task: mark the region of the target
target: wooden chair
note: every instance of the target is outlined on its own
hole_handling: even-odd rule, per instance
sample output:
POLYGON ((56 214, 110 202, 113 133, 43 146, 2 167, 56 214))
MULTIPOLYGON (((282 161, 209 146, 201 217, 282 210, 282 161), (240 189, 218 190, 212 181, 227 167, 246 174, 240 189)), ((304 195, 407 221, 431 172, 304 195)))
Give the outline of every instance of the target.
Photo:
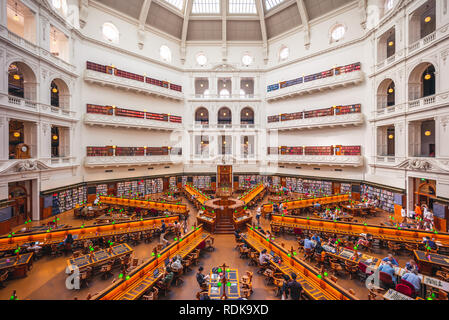
POLYGON ((394 242, 390 241, 388 243, 388 248, 396 255, 398 255, 402 248, 401 244, 399 243, 394 242))
POLYGON ((417 243, 407 243, 407 241, 404 245, 405 250, 409 253, 408 254, 413 256, 415 250, 419 250, 419 244, 417 243))
POLYGON ((275 272, 274 271, 272 267, 269 267, 264 270, 263 274, 265 278, 265 281, 266 285, 269 285, 273 283, 273 280, 275 272))
POLYGON ((346 261, 345 262, 345 269, 349 274, 350 275, 350 279, 352 280, 354 275, 356 275, 359 269, 358 264, 352 262, 346 261))
POLYGON ((73 258, 76 258, 82 255, 82 251, 80 250, 76 251, 74 251, 73 254, 73 258))
POLYGON ((180 284, 184 283, 184 281, 181 277, 183 274, 183 268, 182 268, 176 272, 174 272, 173 283, 174 281, 175 286, 179 286, 180 284))
POLYGON ((196 296, 196 300, 201 300, 201 298, 208 296, 208 290, 204 290, 197 292, 196 296))
POLYGON ((8 270, 5 270, 0 276, 0 288, 4 288, 5 286, 5 284, 4 284, 7 279, 9 274, 8 270))
POLYGON ((249 248, 242 245, 242 246, 239 247, 239 257, 242 258, 248 258, 248 253, 249 255, 250 250, 249 248))
POLYGON ((281 232, 281 228, 278 226, 272 225, 271 228, 272 233, 277 236, 279 236, 281 232))
POLYGON ((143 298, 143 300, 157 300, 158 298, 159 290, 155 285, 151 290, 148 295, 144 295, 143 298))
POLYGON ((206 239, 206 245, 205 249, 209 251, 214 251, 215 249, 213 245, 214 245, 214 238, 212 237, 208 237, 210 238, 206 239))
POLYGON ((338 275, 343 271, 343 267, 341 265, 338 260, 330 259, 329 261, 331 270, 333 271, 334 275, 338 275))
POLYGON ((171 285, 174 279, 174 278, 169 282, 163 282, 162 280, 157 283, 156 285, 158 289, 158 291, 163 293, 164 297, 165 297, 170 290, 171 285))
POLYGON ((200 249, 194 249, 191 254, 192 258, 192 262, 194 265, 198 265, 199 261, 200 251, 200 249))
POLYGON ((102 266, 101 267, 100 272, 102 276, 102 279, 107 279, 111 277, 113 275, 111 271, 112 271, 112 263, 108 263, 110 264, 106 264, 102 266))
POLYGON ((60 245, 56 244, 52 244, 51 247, 51 256, 61 256, 63 254, 62 249, 62 247, 60 245))
POLYGON ((306 260, 312 261, 313 257, 313 250, 311 249, 304 249, 304 257, 306 261, 308 261, 306 260))
POLYGON ((258 264, 258 255, 256 251, 250 250, 249 254, 250 262, 249 260, 248 266, 257 266, 258 264))
POLYGON ((184 270, 184 273, 188 272, 192 270, 190 266, 193 264, 193 257, 190 253, 190 255, 187 255, 186 258, 184 258, 182 262, 184 270))

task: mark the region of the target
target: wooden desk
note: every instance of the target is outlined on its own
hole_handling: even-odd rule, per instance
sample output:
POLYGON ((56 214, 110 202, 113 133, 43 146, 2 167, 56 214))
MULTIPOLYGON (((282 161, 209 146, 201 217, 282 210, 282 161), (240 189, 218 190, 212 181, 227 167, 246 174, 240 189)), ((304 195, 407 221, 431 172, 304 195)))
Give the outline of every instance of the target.
POLYGON ((134 250, 124 243, 109 248, 100 250, 86 255, 80 256, 76 258, 67 259, 67 263, 69 270, 73 271, 77 266, 81 271, 82 270, 88 267, 92 267, 107 263, 109 261, 114 260, 121 257, 126 255, 130 255, 134 250))
MULTIPOLYGON (((341 195, 337 196, 332 196, 316 198, 301 200, 290 201, 284 202, 284 206, 287 210, 300 209, 309 207, 313 207, 314 204, 318 202, 321 206, 322 205, 345 202, 349 201, 349 195, 341 195)), ((273 209, 271 204, 264 205, 264 210, 267 212, 272 212, 273 209)))
POLYGON ((193 230, 183 237, 178 241, 171 244, 158 254, 131 272, 128 280, 124 279, 120 279, 106 289, 93 299, 98 300, 135 300, 139 298, 153 286, 161 278, 165 268, 165 261, 176 255, 180 255, 183 259, 185 257, 201 244, 205 240, 210 237, 210 234, 206 233, 200 225, 196 230, 193 230), (160 271, 155 273, 156 268, 160 271))
POLYGON ((421 269, 421 272, 426 275, 432 275, 432 271, 433 267, 437 268, 442 267, 449 268, 449 257, 443 255, 432 253, 427 254, 427 252, 423 251, 415 250, 414 252, 415 258, 417 261, 421 269))
POLYGON ((392 289, 389 289, 383 296, 384 299, 387 300, 416 300, 412 298, 403 294, 392 289))
POLYGON ((358 298, 354 296, 338 285, 323 277, 322 279, 318 278, 318 270, 304 262, 291 255, 284 249, 272 241, 268 242, 262 234, 249 226, 247 233, 241 236, 248 245, 260 253, 265 248, 269 254, 272 250, 275 255, 280 257, 283 261, 280 263, 275 263, 271 260, 270 263, 282 272, 290 276, 294 272, 297 276, 297 280, 302 286, 306 294, 313 300, 358 300, 358 298))
POLYGON ((14 250, 18 247, 24 244, 34 242, 42 242, 44 247, 53 244, 61 243, 69 233, 72 235, 75 241, 98 238, 101 237, 127 234, 151 230, 162 225, 162 220, 164 220, 167 226, 179 220, 179 216, 170 216, 168 217, 162 217, 148 218, 140 220, 113 224, 107 224, 73 228, 62 230, 55 230, 48 232, 42 232, 23 235, 6 236, 0 237, 0 251, 7 251, 14 250))
POLYGON ((210 199, 211 198, 205 195, 200 191, 189 185, 185 185, 184 188, 185 192, 191 196, 195 196, 195 200, 199 202, 200 204, 204 204, 206 201, 210 199))
POLYGON ((101 196, 100 201, 104 204, 114 205, 118 205, 130 207, 136 207, 144 209, 151 209, 159 211, 168 211, 173 213, 184 214, 187 210, 186 205, 165 203, 143 200, 126 199, 115 197, 107 197, 101 196))
POLYGON ((215 217, 205 216, 207 215, 203 215, 201 216, 197 216, 197 221, 198 225, 203 224, 204 229, 210 232, 215 232, 216 221, 215 217))
POLYGON ((297 217, 289 215, 282 216, 275 213, 272 217, 271 225, 275 226, 301 229, 310 231, 344 235, 358 236, 362 233, 369 233, 375 238, 385 241, 390 241, 419 244, 422 244, 422 238, 427 236, 435 238, 437 245, 441 248, 449 248, 449 234, 440 232, 436 234, 435 233, 419 230, 400 229, 392 227, 364 224, 360 223, 336 222, 329 220, 297 217))
POLYGON ((227 281, 226 285, 220 282, 222 277, 218 274, 210 273, 210 280, 209 285, 208 294, 211 300, 221 300, 223 294, 223 290, 226 290, 226 294, 227 300, 236 300, 241 298, 239 278, 237 269, 228 269, 224 270, 227 281))
POLYGON ((245 203, 243 204, 247 204, 250 202, 255 198, 262 192, 265 190, 265 186, 263 184, 259 184, 246 193, 244 193, 240 198, 239 196, 239 200, 241 200, 245 203))
POLYGON ((0 271, 3 272, 3 270, 9 269, 12 270, 12 277, 22 277, 26 276, 29 269, 32 263, 32 259, 33 253, 31 252, 29 253, 22 254, 18 256, 19 257, 15 256, 7 257, 0 259, 0 271))
POLYGON ((371 268, 377 268, 381 260, 375 257, 359 252, 357 257, 356 259, 355 251, 346 248, 342 248, 338 253, 326 252, 326 255, 328 255, 337 259, 357 264, 360 262, 364 263, 366 265, 371 268))
POLYGON ((117 223, 124 222, 132 220, 135 216, 134 214, 130 216, 129 216, 122 214, 113 214, 107 215, 105 214, 95 219, 96 223, 99 224, 108 223, 112 223, 114 220, 116 224, 117 223))

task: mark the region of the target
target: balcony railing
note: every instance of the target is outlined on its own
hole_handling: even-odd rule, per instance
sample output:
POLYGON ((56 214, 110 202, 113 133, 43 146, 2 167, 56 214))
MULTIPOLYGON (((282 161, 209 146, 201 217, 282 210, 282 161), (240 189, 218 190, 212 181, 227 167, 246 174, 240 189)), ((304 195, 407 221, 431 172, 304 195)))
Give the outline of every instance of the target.
POLYGON ((25 50, 30 52, 41 57, 66 70, 73 73, 76 72, 76 67, 73 65, 55 56, 48 51, 31 42, 8 30, 7 31, 7 36, 8 40, 19 46, 25 50))
POLYGON ((363 156, 359 155, 300 155, 268 155, 266 159, 270 162, 284 163, 291 164, 317 165, 332 166, 349 166, 358 167, 363 165, 363 156))
POLYGON ((376 67, 378 70, 390 65, 395 62, 396 58, 396 56, 395 54, 391 56, 382 61, 376 65, 376 67))
POLYGON ((428 45, 437 39, 436 38, 437 33, 435 32, 434 32, 417 41, 409 46, 408 51, 410 53, 412 53, 428 45))
POLYGON ((88 156, 85 158, 84 165, 87 167, 98 167, 121 166, 142 166, 154 164, 163 164, 182 163, 183 159, 182 155, 160 155, 158 156, 88 156))
POLYGON ((268 117, 268 121, 267 128, 273 130, 275 129, 280 130, 289 130, 307 128, 318 127, 335 126, 340 125, 344 126, 349 125, 359 125, 363 123, 364 119, 360 109, 360 105, 354 105, 356 108, 350 110, 344 113, 337 113, 338 108, 333 108, 310 111, 299 112, 294 114, 282 114, 278 116, 272 116, 268 117), (296 120, 290 120, 290 118, 294 118, 296 120), (320 111, 327 111, 324 113, 320 111))
POLYGON ((190 100, 260 100, 260 96, 255 94, 251 94, 239 95, 241 94, 227 95, 225 96, 217 94, 205 94, 207 95, 201 94, 195 94, 190 96, 190 100))
POLYGON ((434 95, 432 96, 430 96, 418 99, 417 100, 409 101, 408 106, 409 104, 409 108, 417 108, 434 104, 436 101, 436 96, 434 95))
POLYGON ((122 77, 115 76, 107 73, 104 73, 86 69, 84 73, 84 79, 86 82, 93 83, 120 89, 133 91, 137 93, 148 94, 180 101, 184 100, 184 96, 182 92, 167 89, 167 88, 156 86, 152 84, 122 77))
POLYGON ((10 95, 0 94, 0 104, 8 107, 12 109, 15 109, 23 111, 31 111, 41 115, 54 116, 62 117, 72 121, 76 121, 75 117, 76 113, 63 108, 56 107, 22 98, 10 95))
POLYGON ((271 91, 266 94, 267 101, 272 101, 292 97, 298 95, 307 94, 311 94, 322 91, 326 89, 332 89, 344 86, 355 85, 364 81, 364 74, 361 70, 357 70, 352 72, 339 74, 339 75, 328 77, 313 81, 304 83, 300 85, 286 87, 281 90, 271 91))

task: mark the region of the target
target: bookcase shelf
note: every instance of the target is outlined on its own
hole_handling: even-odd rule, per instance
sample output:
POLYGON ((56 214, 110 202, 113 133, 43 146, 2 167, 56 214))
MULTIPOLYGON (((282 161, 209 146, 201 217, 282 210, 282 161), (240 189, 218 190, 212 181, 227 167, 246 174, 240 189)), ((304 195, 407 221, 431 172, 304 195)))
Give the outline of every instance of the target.
POLYGON ((362 184, 361 187, 362 194, 367 194, 369 198, 370 197, 373 198, 377 197, 379 199, 380 203, 380 208, 390 213, 394 213, 394 193, 390 191, 383 189, 364 184, 362 184))
POLYGON ((145 119, 165 122, 182 123, 182 116, 177 116, 166 114, 157 113, 141 111, 129 109, 121 108, 115 108, 111 106, 106 106, 87 104, 87 113, 96 114, 124 117, 141 119, 145 119))

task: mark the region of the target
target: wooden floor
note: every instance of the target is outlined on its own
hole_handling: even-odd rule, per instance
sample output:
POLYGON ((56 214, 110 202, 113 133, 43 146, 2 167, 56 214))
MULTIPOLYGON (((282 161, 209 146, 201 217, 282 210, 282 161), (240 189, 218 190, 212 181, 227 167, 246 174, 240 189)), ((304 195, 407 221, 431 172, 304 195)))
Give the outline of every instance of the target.
MULTIPOLYGON (((12 290, 17 290, 18 299, 37 300, 41 299, 60 300, 85 299, 90 294, 98 292, 110 285, 113 279, 118 277, 118 269, 113 270, 113 277, 107 280, 101 279, 100 275, 94 277, 90 282, 89 287, 78 290, 68 290, 65 285, 66 276, 65 270, 69 256, 55 257, 46 256, 35 262, 33 268, 25 278, 6 281, 6 288, 0 289, 0 299, 9 299, 12 290)), ((263 276, 256 275, 257 267, 248 266, 249 259, 240 259, 235 247, 234 235, 212 235, 215 239, 215 250, 211 252, 202 252, 199 265, 203 266, 207 274, 212 268, 225 263, 232 268, 238 269, 240 277, 248 270, 254 272, 253 285, 254 292, 250 299, 280 299, 274 296, 274 286, 265 285, 263 276)), ((194 267, 191 271, 183 276, 184 283, 178 287, 173 286, 171 290, 166 296, 159 299, 195 299, 195 295, 199 290, 195 275, 198 267, 194 267)), ((356 297, 367 300, 368 292, 364 284, 357 280, 350 280, 348 275, 341 275, 337 282, 346 289, 354 289, 356 297)), ((149 244, 142 243, 134 247, 134 256, 142 262, 151 258, 151 250, 159 240, 155 239, 149 244)), ((84 221, 74 219, 72 211, 60 215, 59 223, 74 226, 80 226, 84 221)), ((294 236, 284 235, 274 240, 279 243, 284 243, 286 248, 293 246, 296 250, 298 246, 294 236)), ((196 217, 196 209, 183 198, 183 203, 188 205, 191 213, 189 220, 189 227, 195 223, 196 217)), ((378 224, 387 220, 387 213, 381 216, 369 219, 369 223, 378 224)), ((412 257, 404 254, 395 257, 402 266, 412 257)), ((371 255, 382 258, 389 253, 385 250, 379 250, 371 255)), ((264 230, 269 230, 269 221, 261 217, 261 225, 264 230)), ((41 222, 32 222, 32 226, 46 223, 46 220, 41 222)), ((18 226, 16 230, 22 227, 18 226)), ((169 236, 168 240, 172 240, 169 236)))

